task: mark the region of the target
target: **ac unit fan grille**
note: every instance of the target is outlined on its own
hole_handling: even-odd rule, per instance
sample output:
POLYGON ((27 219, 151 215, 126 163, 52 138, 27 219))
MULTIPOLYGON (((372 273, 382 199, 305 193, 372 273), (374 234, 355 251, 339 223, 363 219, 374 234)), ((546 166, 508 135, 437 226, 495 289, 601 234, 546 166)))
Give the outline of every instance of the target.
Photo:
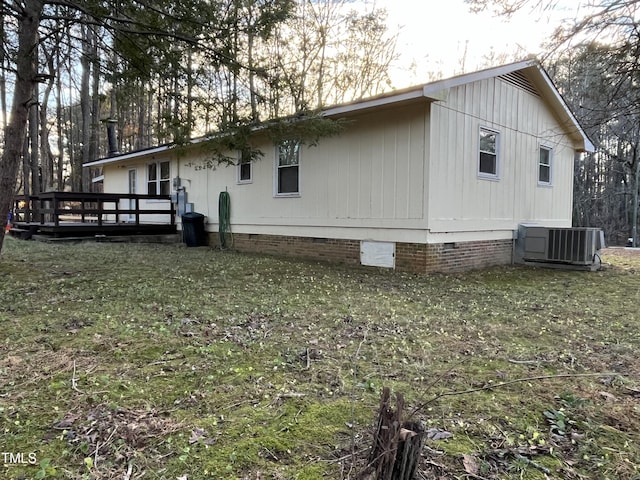
POLYGON ((549 229, 548 245, 548 258, 555 261, 572 262, 582 263, 591 261, 592 254, 587 247, 588 235, 589 232, 585 230, 563 229, 549 229))

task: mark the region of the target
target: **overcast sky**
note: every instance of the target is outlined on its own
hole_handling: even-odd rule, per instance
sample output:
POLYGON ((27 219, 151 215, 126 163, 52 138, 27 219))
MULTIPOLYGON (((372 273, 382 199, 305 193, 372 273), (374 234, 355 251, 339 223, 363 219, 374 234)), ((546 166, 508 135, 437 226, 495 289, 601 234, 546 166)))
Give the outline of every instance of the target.
POLYGON ((576 18, 580 9, 581 0, 559 0, 554 10, 534 11, 528 9, 509 19, 495 17, 489 13, 474 14, 469 11, 469 6, 462 0, 376 0, 368 4, 388 9, 390 31, 399 30, 398 50, 402 58, 393 73, 394 87, 402 87, 431 81, 430 74, 439 73, 446 77, 466 71, 473 71, 487 66, 487 57, 506 54, 506 61, 520 60, 531 54, 541 53, 541 45, 561 23, 576 18))

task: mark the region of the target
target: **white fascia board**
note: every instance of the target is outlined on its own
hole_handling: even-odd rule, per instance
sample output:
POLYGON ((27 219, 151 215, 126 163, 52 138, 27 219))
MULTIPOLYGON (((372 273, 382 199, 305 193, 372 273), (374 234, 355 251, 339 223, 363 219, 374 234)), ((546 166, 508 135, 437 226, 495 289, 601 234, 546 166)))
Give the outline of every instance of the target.
POLYGON ((82 167, 91 167, 120 162, 123 161, 160 153, 167 151, 172 147, 167 145, 163 145, 158 147, 142 150, 135 151, 128 153, 106 158, 100 159, 95 161, 84 163, 82 167))
POLYGON ((325 116, 332 116, 339 115, 382 106, 389 105, 405 101, 415 100, 424 97, 422 88, 417 88, 409 91, 382 97, 334 107, 323 111, 322 114, 325 116))
POLYGON ((99 166, 107 164, 116 163, 127 160, 142 158, 151 155, 162 153, 180 147, 187 147, 205 142, 213 137, 211 136, 204 136, 202 137, 198 137, 190 140, 188 144, 180 145, 172 143, 131 152, 101 159, 83 164, 83 167, 88 167, 99 166))

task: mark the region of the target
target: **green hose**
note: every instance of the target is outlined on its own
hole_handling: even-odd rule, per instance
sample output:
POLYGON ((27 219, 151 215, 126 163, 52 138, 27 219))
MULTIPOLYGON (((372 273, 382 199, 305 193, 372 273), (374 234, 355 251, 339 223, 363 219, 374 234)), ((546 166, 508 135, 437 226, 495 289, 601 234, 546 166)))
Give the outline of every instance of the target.
POLYGON ((225 191, 220 193, 219 198, 219 241, 221 250, 231 248, 232 244, 232 238, 230 222, 230 198, 229 193, 225 191))

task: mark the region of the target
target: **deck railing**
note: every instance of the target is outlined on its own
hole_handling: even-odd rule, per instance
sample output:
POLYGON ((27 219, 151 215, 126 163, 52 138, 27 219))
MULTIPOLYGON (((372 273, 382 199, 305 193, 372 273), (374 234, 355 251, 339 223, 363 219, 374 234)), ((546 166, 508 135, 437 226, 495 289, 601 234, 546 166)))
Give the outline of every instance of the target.
POLYGON ((94 222, 100 226, 107 223, 127 223, 141 225, 141 216, 154 215, 168 215, 170 219, 170 225, 175 225, 176 211, 169 195, 154 195, 119 193, 46 192, 36 195, 15 197, 14 221, 40 224, 51 223, 58 227, 61 222, 68 223, 79 223, 94 222), (150 207, 148 203, 141 208, 142 200, 166 200, 150 207))

